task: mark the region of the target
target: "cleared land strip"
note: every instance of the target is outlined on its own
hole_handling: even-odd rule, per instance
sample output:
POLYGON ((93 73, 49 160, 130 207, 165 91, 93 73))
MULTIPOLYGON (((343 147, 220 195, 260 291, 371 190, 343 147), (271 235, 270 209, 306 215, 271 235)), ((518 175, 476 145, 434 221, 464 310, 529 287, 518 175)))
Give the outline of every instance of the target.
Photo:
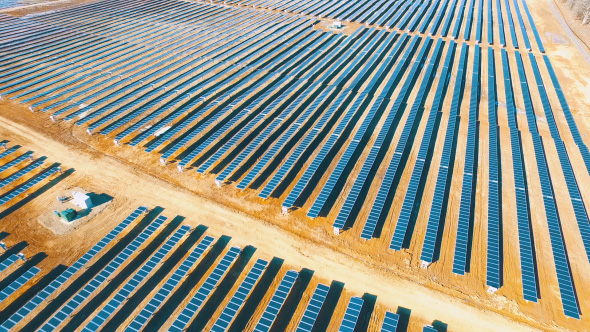
MULTIPOLYGON (((4 113, 0 118, 0 135, 31 141, 30 147, 39 152, 48 155, 59 155, 61 161, 75 169, 77 173, 95 179, 96 183, 107 182, 114 186, 108 189, 121 194, 126 193, 131 196, 125 198, 154 206, 168 206, 172 210, 191 217, 188 221, 208 220, 207 224, 213 234, 231 234, 237 243, 250 244, 256 247, 262 252, 271 253, 278 257, 288 257, 291 264, 308 267, 316 272, 317 276, 328 279, 337 279, 345 283, 350 290, 378 294, 380 300, 386 305, 392 307, 402 303, 412 308, 412 314, 427 319, 434 317, 444 317, 450 326, 463 326, 467 329, 485 329, 487 325, 490 331, 499 330, 519 330, 525 326, 501 315, 473 307, 458 299, 395 276, 391 271, 388 272, 377 266, 372 266, 341 252, 330 246, 299 237, 277 226, 231 210, 200 197, 115 158, 97 153, 80 143, 76 143, 68 136, 57 141, 24 125, 16 123, 4 113), (155 199, 151 191, 144 188, 158 188, 160 194, 155 199), (487 321, 486 326, 482 326, 481 321, 487 321), (426 306, 425 303, 436 304, 426 306)), ((96 242, 100 237, 92 240, 88 239, 88 243, 96 242)))

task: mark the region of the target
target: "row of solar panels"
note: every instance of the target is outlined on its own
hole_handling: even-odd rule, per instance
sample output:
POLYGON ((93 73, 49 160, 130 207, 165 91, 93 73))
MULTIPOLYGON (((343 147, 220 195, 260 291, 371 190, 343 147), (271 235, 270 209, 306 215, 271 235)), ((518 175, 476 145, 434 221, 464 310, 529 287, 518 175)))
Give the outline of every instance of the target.
POLYGON ((15 205, 24 194, 31 194, 38 188, 40 183, 48 183, 47 179, 54 177, 58 173, 62 173, 61 168, 58 164, 45 165, 45 157, 35 159, 31 151, 22 153, 19 146, 8 147, 7 142, 3 141, 0 145, 0 209, 5 211, 11 206, 15 205))
POLYGON ((11 248, 7 248, 3 243, 4 254, 0 254, 0 303, 4 302, 7 299, 14 294, 18 292, 34 277, 41 271, 34 263, 26 261, 24 253, 10 253, 12 252, 11 248))
MULTIPOLYGON (((183 331, 198 323, 204 327, 208 321, 212 331, 225 331, 236 326, 238 317, 243 320, 245 313, 252 316, 253 310, 243 308, 262 305, 264 309, 253 326, 254 331, 270 331, 286 304, 302 300, 291 291, 296 287, 298 295, 304 291, 298 284, 299 273, 291 269, 283 273, 273 263, 259 258, 248 268, 247 262, 240 262, 242 249, 234 246, 224 251, 226 243, 216 242, 214 238, 187 226, 167 222, 167 218, 140 206, 128 216, 78 260, 54 279, 37 281, 42 287, 34 294, 26 291, 13 300, 25 305, 9 314, 1 321, 0 330, 31 329, 46 331, 81 328, 84 332, 119 327, 125 321, 126 331, 140 331, 148 324, 160 324, 172 331, 183 331), (212 299, 221 292, 228 300, 217 317, 212 317, 214 310, 202 313, 211 302, 216 306, 223 305, 221 301, 212 299), (269 302, 253 298, 258 291, 272 292, 269 302), (279 276, 278 285, 269 287, 266 282, 279 276), (233 279, 237 287, 232 293, 233 286, 226 279, 233 279), (174 317, 169 326, 163 322, 170 316, 174 317), (205 281, 199 282, 194 281, 195 275, 205 281), (170 310, 171 306, 178 306, 177 310, 170 310)), ((325 305, 328 298, 335 299, 331 286, 319 283, 315 288, 297 325, 297 331, 312 331, 319 317, 326 317, 326 310, 334 310, 334 305, 325 305)), ((363 315, 364 298, 352 297, 348 302, 338 331, 354 331, 360 321, 367 321, 363 315)), ((32 267, 0 293, 1 301, 11 296, 18 282, 21 288, 40 271, 32 267)), ((381 327, 381 331, 396 331, 400 316, 395 313, 387 311, 381 327)), ((0 273, 15 260, 15 254, 0 262, 0 273)), ((366 308, 364 316, 372 314, 366 308)))
MULTIPOLYGON (((260 193, 260 197, 270 197, 283 185, 289 174, 298 168, 325 137, 321 133, 332 133, 284 201, 283 208, 288 209, 295 205, 313 178, 326 172, 320 166, 330 160, 328 156, 343 144, 340 133, 351 128, 349 124, 360 117, 379 84, 394 70, 381 93, 377 96, 343 155, 309 211, 311 217, 320 216, 329 198, 339 192, 338 183, 349 171, 352 162, 372 133, 369 129, 382 117, 393 91, 409 69, 400 93, 389 112, 373 146, 336 220, 335 227, 341 230, 347 222, 353 221, 363 199, 361 193, 370 181, 366 178, 380 165, 387 150, 380 147, 393 136, 410 92, 414 88, 433 42, 427 38, 418 52, 421 39, 416 35, 407 45, 409 37, 370 29, 362 29, 347 38, 329 37, 322 33, 295 34, 293 38, 300 38, 290 56, 300 55, 300 59, 283 65, 275 73, 287 72, 293 76, 272 76, 254 70, 237 84, 228 85, 227 91, 210 90, 213 96, 222 95, 201 105, 194 113, 187 115, 188 107, 172 114, 139 136, 143 140, 170 123, 171 115, 183 119, 148 147, 147 151, 153 151, 177 134, 183 135, 164 150, 163 160, 181 155, 179 166, 201 164, 198 171, 227 166, 216 176, 219 182, 231 179, 250 160, 264 149, 269 148, 237 185, 242 189, 259 180, 267 168, 283 156, 288 156, 260 193), (232 159, 223 160, 223 154, 242 141, 242 151, 232 159), (361 89, 367 74, 376 68, 376 75, 361 89), (344 111, 345 115, 339 121, 334 115, 344 111), (311 55, 318 56, 319 62, 313 62, 311 55), (402 59, 393 67, 405 48, 402 59), (269 139, 274 137, 275 143, 270 145, 269 139), (313 52, 320 45, 327 47, 313 52), (203 136, 207 127, 214 127, 203 136), (231 138, 221 145, 226 136, 231 138), (417 59, 409 66, 415 55, 417 59)), ((408 117, 362 234, 363 238, 371 239, 377 225, 384 222, 401 173, 408 158, 412 140, 416 134, 417 116, 421 117, 425 91, 429 90, 437 58, 442 55, 442 41, 438 40, 428 68, 408 117)), ((463 44, 453 92, 451 114, 445 137, 443 159, 439 168, 434 197, 422 252, 424 262, 433 262, 436 247, 440 242, 440 219, 446 209, 446 199, 454 162, 451 158, 456 143, 459 120, 457 110, 461 105, 464 86, 468 47, 463 44)), ((415 198, 425 178, 424 165, 430 162, 428 151, 432 149, 431 136, 424 135, 421 146, 422 156, 417 159, 390 246, 397 250, 406 247, 412 236, 407 230, 414 220, 420 204, 415 198)), ((456 241, 456 273, 462 274, 467 270, 472 206, 474 174, 465 170, 464 178, 461 219, 457 233, 463 242, 456 241)), ((525 192, 517 191, 520 226, 525 298, 536 301, 531 237, 526 218, 520 218, 527 209, 525 192)), ((491 223, 488 237, 489 251, 498 255, 488 255, 488 286, 498 288, 501 282, 498 202, 490 198, 490 209, 496 209, 497 221, 491 223)), ((565 172, 570 171, 568 185, 583 238, 588 236, 583 224, 585 212, 581 199, 576 199, 576 184, 571 166, 567 167, 567 154, 564 147, 559 157, 565 172)), ((439 80, 435 101, 441 99, 447 87, 447 81, 439 80)), ((474 128, 471 117, 478 92, 472 85, 470 108, 470 128, 474 128)), ((226 82, 233 82, 248 73, 248 69, 242 68, 226 82)), ((454 43, 450 43, 447 59, 454 59, 454 43)), ((429 130, 437 130, 432 120, 436 113, 431 110, 429 130)), ((496 132, 490 131, 490 146, 497 141, 496 132)), ((476 162, 466 157, 465 168, 474 167, 476 162)), ((266 64, 279 53, 269 53, 267 60, 257 61, 266 64)), ((501 188, 490 176, 491 190, 501 188)), ((491 165, 500 161, 491 154, 491 165)), ((467 143, 473 148, 475 143, 472 137, 467 143)), ((497 173, 497 168, 490 168, 490 173, 497 173)), ((514 167, 516 171, 522 173, 523 168, 514 167)), ((479 45, 474 54, 478 59, 479 45)))
MULTIPOLYGON (((515 57, 525 108, 529 131, 532 137, 536 164, 540 179, 544 205, 550 236, 550 240, 564 312, 567 317, 580 318, 574 285, 563 235, 560 217, 557 208, 552 181, 553 176, 549 171, 543 140, 537 129, 536 117, 524 67, 521 56, 517 53, 515 57)), ((505 80, 505 91, 507 98, 507 105, 513 153, 513 159, 515 154, 522 155, 522 151, 518 151, 520 144, 520 138, 518 124, 516 120, 517 111, 515 106, 508 53, 502 51, 502 61, 505 80)), ((517 202, 519 233, 526 231, 532 234, 531 230, 532 224, 528 218, 530 214, 528 210, 528 193, 525 180, 521 180, 521 172, 524 179, 524 158, 518 158, 520 165, 515 164, 515 182, 517 194, 517 202), (520 192, 525 199, 518 201, 520 192)), ((522 259, 521 264, 523 268, 523 290, 526 299, 537 301, 536 266, 534 253, 531 247, 531 257, 527 260, 522 259), (525 271, 533 275, 526 275, 525 271)), ((586 248, 590 248, 590 244, 588 236, 590 229, 589 220, 585 210, 583 210, 583 215, 576 216, 584 219, 578 221, 586 248)), ((571 184, 577 192, 580 192, 576 184, 571 184)), ((521 251, 523 246, 529 243, 521 243, 521 251)))
POLYGON ((470 40, 475 32, 474 39, 478 42, 482 42, 482 31, 485 23, 488 33, 487 43, 494 44, 494 31, 498 31, 499 44, 506 45, 504 21, 508 23, 508 30, 511 37, 511 46, 519 49, 519 38, 523 42, 527 51, 532 49, 529 34, 533 35, 536 41, 538 50, 544 52, 543 44, 528 7, 526 0, 507 0, 487 1, 484 5, 484 0, 425 1, 412 1, 408 0, 392 1, 367 0, 351 2, 345 2, 333 0, 298 1, 288 0, 253 0, 247 1, 238 0, 228 1, 218 1, 226 4, 262 8, 319 17, 326 17, 397 29, 401 31, 428 33, 432 35, 450 36, 456 39, 460 37, 463 25, 463 40, 470 40), (520 37, 517 37, 516 23, 520 28, 520 37), (518 23, 513 18, 515 12, 518 23))

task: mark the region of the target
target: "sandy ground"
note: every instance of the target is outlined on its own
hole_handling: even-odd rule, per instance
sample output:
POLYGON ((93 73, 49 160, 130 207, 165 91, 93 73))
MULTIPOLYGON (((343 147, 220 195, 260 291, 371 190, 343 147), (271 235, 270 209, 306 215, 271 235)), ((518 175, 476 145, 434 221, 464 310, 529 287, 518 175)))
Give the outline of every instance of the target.
POLYGON ((261 252, 285 259, 289 266, 310 268, 318 278, 343 282, 348 290, 357 294, 376 294, 378 304, 393 311, 400 306, 412 309, 412 318, 427 322, 438 320, 448 323, 452 330, 496 329, 509 330, 533 329, 515 321, 524 319, 521 314, 509 313, 507 317, 497 313, 501 310, 489 305, 477 308, 467 302, 478 301, 479 296, 466 295, 434 285, 425 280, 419 283, 403 279, 398 268, 381 265, 362 252, 357 252, 354 248, 331 236, 329 229, 303 228, 301 223, 294 229, 294 216, 284 216, 280 223, 266 221, 221 205, 149 173, 123 159, 102 154, 71 136, 65 135, 59 125, 50 125, 42 130, 48 123, 40 120, 44 115, 31 113, 20 107, 3 105, 0 130, 0 136, 9 138, 14 144, 21 144, 46 155, 58 156, 63 164, 75 169, 75 173, 38 199, 4 219, 2 230, 10 233, 9 240, 27 239, 29 246, 25 252, 45 252, 49 256, 38 265, 44 270, 48 270, 57 264, 70 264, 76 259, 135 207, 142 204, 152 207, 163 206, 167 216, 180 215, 187 217, 186 223, 193 225, 203 224, 209 227, 208 233, 217 237, 223 234, 231 235, 234 245, 252 245, 261 252), (115 197, 111 205, 93 222, 82 225, 77 231, 58 236, 38 224, 37 217, 46 211, 45 205, 55 199, 55 192, 74 183, 90 191, 103 192, 115 197), (486 321, 486 326, 482 326, 481 321, 486 321), (70 243, 80 243, 71 247, 70 243))
MULTIPOLYGON (((82 128, 63 123, 53 124, 42 114, 31 114, 24 106, 9 102, 0 102, 0 136, 58 161, 75 170, 74 174, 22 209, 7 217, 2 229, 10 233, 9 242, 25 239, 30 243, 26 253, 45 252, 50 256, 40 264, 46 271, 57 264, 70 264, 137 205, 162 206, 167 216, 183 215, 191 225, 205 224, 210 227, 208 233, 217 236, 225 234, 233 237, 232 245, 253 245, 263 254, 284 258, 288 265, 280 270, 307 268, 314 270, 314 277, 326 283, 334 279, 345 283, 346 292, 340 297, 330 328, 338 325, 350 296, 359 296, 366 292, 377 296, 377 307, 393 310, 400 306, 412 309, 410 325, 414 330, 436 319, 447 323, 450 330, 494 330, 561 329, 582 330, 589 326, 590 291, 582 286, 590 283, 590 272, 571 206, 558 203, 583 318, 579 321, 563 317, 544 212, 539 180, 535 167, 532 145, 524 114, 518 114, 529 184, 532 217, 541 288, 541 301, 535 305, 522 300, 515 208, 513 174, 505 106, 498 109, 502 148, 504 244, 504 285, 495 296, 485 293, 485 258, 485 247, 487 224, 487 168, 479 167, 478 171, 473 256, 471 272, 465 278, 451 274, 463 167, 461 155, 465 152, 469 95, 467 91, 460 111, 461 119, 449 206, 440 260, 427 270, 419 269, 419 257, 433 194, 448 117, 443 116, 421 208, 410 249, 395 254, 387 249, 404 195, 399 189, 381 238, 364 243, 358 240, 362 226, 360 222, 337 238, 332 235, 331 226, 334 216, 311 221, 304 216, 317 192, 313 194, 304 207, 288 215, 279 214, 281 200, 260 200, 255 190, 239 191, 232 185, 217 189, 213 183, 214 175, 201 176, 197 181, 192 170, 178 175, 174 166, 160 167, 157 154, 148 155, 129 146, 115 147, 110 140, 98 135, 89 137, 82 128), (57 192, 74 186, 113 196, 114 200, 96 219, 80 226, 77 231, 57 236, 37 224, 38 217, 46 212, 48 204, 53 204, 57 192), (69 243, 81 243, 73 248, 69 243)), ((542 0, 528 1, 534 17, 543 17, 544 21, 535 20, 545 46, 566 93, 584 139, 588 143, 590 70, 571 41, 566 43, 568 37, 542 0)), ((479 160, 481 165, 487 165, 487 90, 483 89, 480 107, 480 131, 479 160)), ((564 137, 579 184, 590 183, 590 179, 571 137, 564 137)), ((549 162, 558 202, 567 202, 569 198, 558 163, 549 162)), ((413 150, 398 187, 403 189, 408 184, 425 123, 425 115, 419 128, 413 150)), ((482 86, 487 82, 487 53, 484 47, 482 54, 482 86)), ((557 152, 550 142, 545 149, 548 160, 557 162, 557 152)), ((344 191, 348 191, 360 169, 361 162, 354 169, 344 191)), ((590 201, 590 186, 579 185, 585 202, 590 201)), ((532 72, 525 57, 525 64, 531 90, 535 88, 532 72)), ((533 101, 538 116, 543 117, 540 101, 534 92, 533 101)), ((505 102, 503 82, 498 79, 498 100, 505 102)), ((567 133, 564 115, 557 115, 559 130, 567 133)), ((403 115, 392 145, 396 144, 406 119, 403 115)), ((538 123, 541 134, 549 143, 548 127, 538 123)), ((469 90, 472 64, 469 60, 465 90, 469 90)), ((260 305, 248 326, 252 328, 263 309, 260 305)), ((384 309, 378 309, 370 320, 382 319, 384 309)), ((517 75, 515 63, 511 56, 512 75, 515 83, 517 75)), ((542 69, 545 85, 551 90, 548 74, 542 69)), ((382 167, 375 178, 378 185, 385 172, 382 167)), ((359 215, 361 221, 370 211, 366 205, 359 215)), ((558 105, 556 95, 550 92, 551 105, 558 105)), ((452 99, 448 94, 444 108, 447 113, 452 99)), ((316 28, 326 29, 330 21, 322 21, 316 28)), ((524 110, 522 98, 517 97, 517 107, 524 110)), ((345 201, 342 196, 335 204, 334 211, 345 201)), ((377 191, 370 191, 367 201, 374 199, 377 191)), ((501 59, 496 52, 496 67, 501 66, 501 59)), ((394 152, 390 150, 384 159, 387 163, 394 152)), ((268 292, 262 302, 270 300, 273 292, 268 292)), ((310 295, 314 287, 309 287, 303 298, 310 295)), ((521 87, 514 85, 517 96, 521 87)), ((295 316, 303 312, 298 306, 295 316)))

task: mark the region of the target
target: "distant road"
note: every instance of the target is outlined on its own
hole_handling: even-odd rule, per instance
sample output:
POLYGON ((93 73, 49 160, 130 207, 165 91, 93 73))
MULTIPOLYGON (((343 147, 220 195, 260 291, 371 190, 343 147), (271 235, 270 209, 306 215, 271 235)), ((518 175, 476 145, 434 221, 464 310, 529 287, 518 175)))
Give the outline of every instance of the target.
POLYGON ((565 21, 562 16, 561 12, 556 8, 552 0, 547 0, 554 14, 557 18, 562 26, 576 46, 582 54, 582 55, 590 66, 590 56, 584 46, 579 39, 573 32, 569 26, 565 21))

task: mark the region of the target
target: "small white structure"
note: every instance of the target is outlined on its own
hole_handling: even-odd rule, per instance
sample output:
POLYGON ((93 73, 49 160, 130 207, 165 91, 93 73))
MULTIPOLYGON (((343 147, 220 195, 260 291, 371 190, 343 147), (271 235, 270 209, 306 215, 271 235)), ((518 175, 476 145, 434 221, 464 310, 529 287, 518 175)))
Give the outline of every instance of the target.
POLYGON ((342 27, 342 22, 340 21, 334 21, 333 26, 331 26, 335 29, 341 29, 342 27))
POLYGON ((334 226, 333 231, 335 235, 339 235, 341 233, 342 229, 340 228, 335 227, 334 226))
POLYGON ((83 209, 93 208, 93 204, 89 196, 86 194, 78 192, 73 192, 72 197, 73 203, 77 206, 83 209))
POLYGON ((421 268, 426 269, 431 265, 431 263, 426 261, 421 261, 421 268))
POLYGON ((487 293, 491 294, 495 294, 496 293, 498 289, 494 287, 490 286, 489 285, 487 292, 487 293))

